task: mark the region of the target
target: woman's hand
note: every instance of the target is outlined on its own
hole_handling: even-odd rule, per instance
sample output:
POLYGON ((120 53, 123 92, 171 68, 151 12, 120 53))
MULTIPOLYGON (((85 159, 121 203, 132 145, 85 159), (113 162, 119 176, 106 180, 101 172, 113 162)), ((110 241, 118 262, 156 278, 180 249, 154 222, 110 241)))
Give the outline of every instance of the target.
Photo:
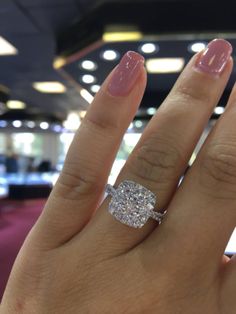
POLYGON ((69 150, 63 170, 41 216, 24 243, 12 271, 1 305, 1 314, 16 313, 39 314, 104 313, 213 314, 232 314, 236 312, 236 260, 223 257, 225 247, 236 224, 236 88, 232 91, 226 110, 209 135, 196 160, 177 190, 178 181, 185 170, 191 155, 226 85, 232 69, 231 46, 223 40, 215 40, 202 52, 193 57, 179 78, 169 95, 150 122, 119 176, 115 186, 127 179, 139 183, 157 195, 157 210, 168 209, 160 227, 150 218, 142 229, 132 228, 117 221, 107 210, 110 196, 99 206, 111 167, 124 134, 135 114, 143 95, 146 83, 146 75, 141 55, 129 51, 123 58, 120 64, 109 76, 96 96, 69 150))

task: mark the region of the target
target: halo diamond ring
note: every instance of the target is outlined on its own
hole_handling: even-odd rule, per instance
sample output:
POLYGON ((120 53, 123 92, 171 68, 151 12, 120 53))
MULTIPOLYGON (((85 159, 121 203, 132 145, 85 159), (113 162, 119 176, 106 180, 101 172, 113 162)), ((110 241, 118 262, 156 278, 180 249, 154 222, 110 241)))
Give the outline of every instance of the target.
POLYGON ((110 214, 114 216, 120 222, 134 228, 142 228, 149 218, 153 218, 155 220, 160 224, 162 221, 162 219, 166 212, 161 213, 154 211, 156 203, 156 198, 155 194, 140 184, 129 180, 125 180, 119 184, 116 190, 111 184, 107 184, 106 189, 106 193, 112 197, 111 201, 110 201, 108 210, 110 214))

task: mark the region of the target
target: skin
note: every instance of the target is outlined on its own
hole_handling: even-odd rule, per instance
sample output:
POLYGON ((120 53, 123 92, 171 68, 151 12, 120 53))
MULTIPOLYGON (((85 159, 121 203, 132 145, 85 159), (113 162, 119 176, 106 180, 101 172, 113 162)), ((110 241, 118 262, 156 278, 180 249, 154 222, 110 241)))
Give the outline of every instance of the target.
POLYGON ((168 96, 146 128, 141 139, 127 161, 117 180, 116 185, 125 179, 135 180, 157 194, 159 209, 167 207, 168 213, 159 227, 152 219, 141 229, 133 229, 118 222, 107 211, 109 197, 99 206, 112 164, 125 131, 132 120, 142 98, 146 83, 146 73, 143 67, 134 86, 126 97, 114 97, 109 94, 107 88, 111 75, 107 78, 92 104, 69 150, 63 171, 38 221, 29 234, 15 262, 0 308, 0 314, 103 313, 117 313, 200 314, 232 314, 236 312, 236 258, 229 259, 222 255, 236 223, 236 88, 233 88, 225 113, 220 118, 207 139, 196 160, 177 190, 178 181, 225 87, 232 70, 233 62, 230 58, 222 74, 214 77, 195 69, 198 53, 188 64, 168 96))

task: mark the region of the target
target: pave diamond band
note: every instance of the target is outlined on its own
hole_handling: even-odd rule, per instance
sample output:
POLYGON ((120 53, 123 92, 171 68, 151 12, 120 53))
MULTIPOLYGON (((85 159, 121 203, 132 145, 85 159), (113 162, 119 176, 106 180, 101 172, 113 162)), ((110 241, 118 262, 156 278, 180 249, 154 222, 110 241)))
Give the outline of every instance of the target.
POLYGON ((135 228, 142 228, 149 218, 155 219, 160 224, 165 213, 161 213, 154 211, 155 206, 156 202, 156 195, 146 188, 139 184, 133 181, 125 180, 119 184, 119 185, 116 189, 108 183, 106 189, 106 193, 112 197, 111 202, 110 200, 108 211, 118 220, 122 223, 135 228))

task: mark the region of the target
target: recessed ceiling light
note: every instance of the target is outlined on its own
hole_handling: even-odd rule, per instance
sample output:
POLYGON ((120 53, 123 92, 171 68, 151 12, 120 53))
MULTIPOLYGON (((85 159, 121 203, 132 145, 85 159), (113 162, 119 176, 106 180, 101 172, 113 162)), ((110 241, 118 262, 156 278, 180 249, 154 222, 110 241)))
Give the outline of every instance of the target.
POLYGON ((179 72, 183 69, 185 62, 183 58, 155 58, 151 59, 148 59, 146 62, 147 71, 150 73, 174 73, 179 72))
POLYGON ((53 131, 58 133, 62 131, 62 129, 61 125, 53 125, 52 127, 53 131))
POLYGON ((49 127, 49 123, 47 122, 41 122, 40 124, 40 128, 44 130, 47 130, 49 127))
POLYGON ((224 113, 225 109, 224 107, 219 106, 215 108, 214 111, 215 114, 220 115, 224 113))
POLYGON ((143 122, 140 120, 136 120, 134 123, 135 127, 137 128, 141 128, 143 126, 143 122))
POLYGON ((62 83, 54 81, 49 81, 51 82, 37 82, 33 83, 33 87, 38 91, 42 93, 64 93, 66 90, 66 88, 62 83))
POLYGON ((114 42, 137 41, 142 39, 143 38, 143 34, 141 32, 135 31, 126 31, 122 32, 107 32, 103 34, 103 41, 108 42, 114 42))
POLYGON ((86 70, 92 71, 96 70, 97 66, 96 63, 90 60, 84 60, 83 62, 82 60, 81 67, 86 70))
POLYGON ((117 59, 118 59, 118 53, 116 51, 112 50, 107 50, 102 53, 102 58, 108 61, 113 61, 117 59))
POLYGON ((0 120, 0 127, 3 128, 7 126, 7 121, 3 120, 0 120))
POLYGON ((192 52, 195 52, 196 53, 201 51, 206 48, 206 43, 202 42, 197 42, 195 43, 194 43, 189 46, 189 50, 192 52))
POLYGON ((0 54, 1 56, 8 55, 14 55, 18 54, 18 50, 10 43, 7 40, 0 36, 0 54))
POLYGON ((22 126, 22 122, 18 120, 16 120, 12 122, 12 125, 16 128, 20 128, 22 126))
POLYGON ((34 121, 28 121, 27 123, 26 121, 26 126, 30 128, 34 128, 36 124, 35 123, 34 121))
POLYGON ((80 92, 80 95, 89 103, 91 103, 92 102, 94 98, 86 89, 82 89, 80 92))
POLYGON ((26 104, 24 102, 16 100, 9 100, 7 103, 7 108, 10 109, 24 109, 26 108, 26 104))
POLYGON ((151 107, 147 109, 147 114, 150 115, 154 115, 156 112, 156 108, 152 107, 151 107))
POLYGON ((93 75, 87 74, 86 74, 82 76, 82 81, 87 84, 90 84, 95 82, 96 80, 96 79, 93 75))
POLYGON ((140 50, 144 53, 149 54, 154 52, 157 51, 157 46, 155 44, 151 43, 147 43, 143 44, 140 48, 140 50))
POLYGON ((93 93, 97 93, 99 90, 100 89, 100 85, 92 85, 90 89, 93 93))

